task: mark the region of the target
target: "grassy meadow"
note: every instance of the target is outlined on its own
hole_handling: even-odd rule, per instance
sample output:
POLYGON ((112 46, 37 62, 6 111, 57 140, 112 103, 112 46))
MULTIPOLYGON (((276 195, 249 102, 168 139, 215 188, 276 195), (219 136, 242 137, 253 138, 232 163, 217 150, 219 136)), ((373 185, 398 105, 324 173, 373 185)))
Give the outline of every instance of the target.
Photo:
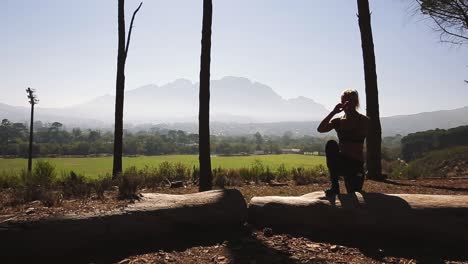
MULTIPOLYGON (((311 168, 317 165, 325 165, 325 157, 293 154, 283 154, 279 155, 265 155, 243 156, 233 156, 229 157, 223 156, 212 156, 212 168, 220 167, 225 168, 238 168, 249 167, 257 160, 261 161, 265 167, 267 166, 274 171, 280 164, 284 164, 286 168, 300 167, 311 168)), ((89 178, 94 178, 111 172, 112 168, 112 157, 88 157, 86 158, 40 158, 36 160, 46 160, 55 166, 57 171, 68 171, 72 170, 89 178)), ((160 156, 150 156, 124 157, 123 160, 124 169, 133 166, 140 168, 144 168, 145 166, 154 167, 165 161, 172 163, 181 163, 189 167, 198 166, 198 155, 162 155, 160 156)), ((11 172, 18 172, 27 167, 27 159, 17 158, 13 159, 0 159, 0 172, 6 173, 11 172)))

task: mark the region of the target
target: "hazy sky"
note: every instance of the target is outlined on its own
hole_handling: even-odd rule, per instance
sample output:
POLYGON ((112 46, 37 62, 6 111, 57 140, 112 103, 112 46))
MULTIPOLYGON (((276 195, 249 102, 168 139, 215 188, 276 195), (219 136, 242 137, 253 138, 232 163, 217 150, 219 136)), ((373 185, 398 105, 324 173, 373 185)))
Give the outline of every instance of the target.
MULTIPOLYGON (((338 101, 340 92, 348 87, 358 89, 364 100, 364 82, 360 36, 356 14, 356 1, 344 0, 315 1, 309 0, 214 0, 211 79, 218 79, 224 76, 242 76, 268 85, 285 98, 304 96, 311 98, 331 109, 338 101)), ((114 94, 117 44, 117 0, 0 0, 0 34, 3 38, 0 42, 0 102, 15 105, 27 105, 25 89, 29 86, 38 90, 41 107, 63 106, 81 103, 103 94, 114 94)), ((462 81, 468 78, 468 46, 452 46, 440 43, 438 36, 419 15, 415 17, 410 9, 413 0, 370 0, 371 6, 382 116, 455 108, 468 105, 468 86, 462 81)), ((163 84, 183 77, 198 82, 202 8, 202 0, 174 0, 168 1, 153 0, 144 2, 135 22, 126 70, 127 90, 151 83, 163 84)), ((126 0, 127 27, 133 11, 140 1, 126 0)))

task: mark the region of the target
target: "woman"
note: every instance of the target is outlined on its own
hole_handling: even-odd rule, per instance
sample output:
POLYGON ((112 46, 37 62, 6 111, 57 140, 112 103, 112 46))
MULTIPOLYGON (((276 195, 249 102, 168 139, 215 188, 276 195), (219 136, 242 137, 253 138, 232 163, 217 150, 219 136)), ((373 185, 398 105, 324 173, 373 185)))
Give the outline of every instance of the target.
POLYGON ((335 129, 339 140, 339 144, 333 140, 328 141, 325 148, 326 152, 327 165, 330 173, 331 181, 331 188, 325 191, 327 197, 332 197, 340 193, 338 178, 340 175, 344 176, 346 188, 348 193, 362 190, 364 178, 363 144, 366 137, 369 125, 369 118, 361 114, 356 110, 359 106, 359 98, 357 90, 345 90, 341 96, 341 103, 337 104, 331 113, 322 121, 317 129, 321 133, 325 133, 335 129), (331 119, 343 110, 345 114, 341 117, 331 119))

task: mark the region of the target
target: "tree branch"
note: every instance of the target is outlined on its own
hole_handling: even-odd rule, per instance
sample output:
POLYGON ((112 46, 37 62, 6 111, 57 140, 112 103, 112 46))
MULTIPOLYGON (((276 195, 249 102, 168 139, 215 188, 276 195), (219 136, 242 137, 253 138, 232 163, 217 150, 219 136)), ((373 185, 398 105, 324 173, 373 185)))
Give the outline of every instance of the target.
POLYGON ((143 3, 142 1, 134 12, 132 16, 131 22, 130 25, 128 34, 126 47, 125 52, 125 57, 127 57, 129 47, 131 36, 134 20, 137 13, 140 9, 143 3))
POLYGON ((460 38, 466 40, 468 40, 468 37, 465 37, 465 36, 454 33, 453 33, 449 31, 445 28, 442 25, 438 20, 433 17, 431 15, 431 17, 438 26, 444 33, 454 37, 460 38))

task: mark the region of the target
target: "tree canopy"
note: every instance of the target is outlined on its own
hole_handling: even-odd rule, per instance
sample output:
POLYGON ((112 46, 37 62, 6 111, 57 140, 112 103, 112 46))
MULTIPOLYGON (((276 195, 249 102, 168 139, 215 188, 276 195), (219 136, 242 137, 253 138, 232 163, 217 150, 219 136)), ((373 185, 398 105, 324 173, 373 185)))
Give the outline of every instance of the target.
POLYGON ((441 41, 459 44, 464 44, 468 43, 468 0, 416 0, 419 8, 423 15, 428 16, 433 21, 436 26, 436 30, 441 33, 441 41))

